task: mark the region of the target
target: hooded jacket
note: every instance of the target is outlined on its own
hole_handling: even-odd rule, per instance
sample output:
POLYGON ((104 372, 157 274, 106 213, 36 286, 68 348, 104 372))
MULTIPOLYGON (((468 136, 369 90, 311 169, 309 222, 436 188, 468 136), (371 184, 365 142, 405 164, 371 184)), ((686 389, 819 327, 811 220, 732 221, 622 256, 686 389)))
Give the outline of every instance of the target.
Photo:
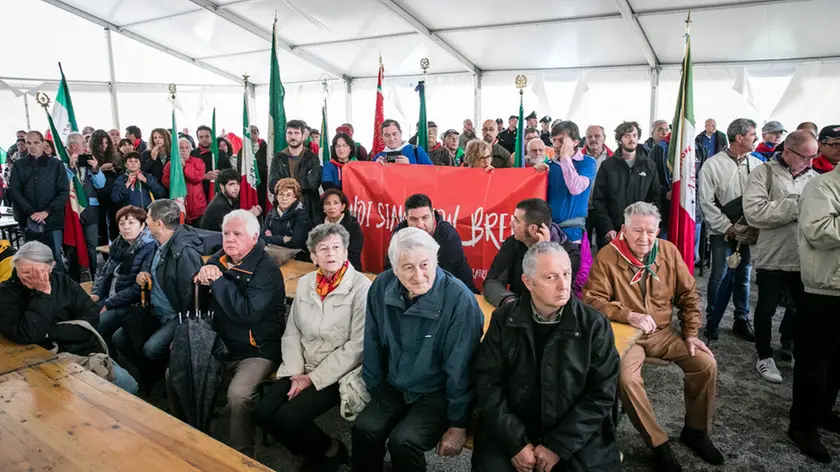
MULTIPOLYGON (((522 281, 522 263, 528 248, 524 243, 517 240, 512 234, 503 243, 499 251, 495 257, 487 274, 483 287, 486 300, 496 307, 500 306, 511 297, 520 297, 529 292, 522 281)), ((572 243, 556 222, 552 222, 550 230, 550 241, 561 244, 570 257, 572 268, 572 282, 576 279, 581 262, 580 246, 572 243)))
POLYGON ((306 247, 306 243, 309 232, 312 228, 312 223, 302 203, 298 200, 293 203, 286 212, 281 215, 279 212, 279 207, 275 207, 270 211, 263 224, 261 232, 261 239, 268 244, 302 250, 305 255, 308 256, 308 251, 306 247), (283 240, 287 236, 292 238, 287 242, 283 240), (271 235, 267 236, 265 231, 270 231, 271 235))
MULTIPOLYGON (((193 157, 189 157, 186 161, 183 169, 187 193, 185 200, 186 212, 186 219, 189 224, 202 216, 207 206, 207 202, 202 184, 205 171, 205 167, 203 161, 199 158, 193 157)), ((164 168, 163 185, 169 190, 171 181, 170 171, 171 161, 166 163, 164 168)))
POLYGON ((163 248, 160 261, 156 271, 156 279, 160 281, 167 281, 162 288, 173 309, 177 312, 185 313, 194 310, 194 294, 195 286, 193 282, 193 278, 199 270, 202 264, 202 250, 204 246, 201 238, 191 226, 183 225, 178 227, 163 248))
MULTIPOLYGON (((468 289, 474 293, 480 293, 475 286, 473 278, 472 270, 464 254, 462 240, 456 229, 442 217, 439 213, 435 211, 435 231, 433 237, 440 247, 438 253, 438 266, 445 270, 457 278, 466 285, 468 289)), ((393 234, 403 229, 409 227, 407 221, 403 220, 396 228, 393 234)), ((391 268, 390 259, 386 257, 383 271, 391 268)))
POLYGON ((130 244, 120 236, 110 245, 109 257, 104 265, 97 272, 93 286, 92 293, 100 298, 99 305, 110 309, 128 306, 140 300, 140 288, 136 282, 137 274, 144 271, 148 272, 156 249, 156 245, 150 233, 148 228, 144 228, 134 241, 130 244), (114 294, 110 295, 111 284, 114 283, 114 294), (116 281, 112 280, 116 277, 116 281))
POLYGON ((58 345, 59 351, 85 356, 91 353, 100 353, 104 352, 96 334, 80 326, 56 324, 63 321, 80 320, 87 321, 95 329, 99 323, 99 308, 79 284, 63 273, 54 272, 50 274, 51 293, 49 294, 27 288, 13 271, 12 277, 0 285, 0 334, 18 344, 38 344, 48 349, 53 349, 53 343, 58 345))
POLYGON ((281 340, 285 310, 285 287, 279 266, 265 251, 265 242, 258 240, 251 252, 237 265, 233 265, 223 251, 219 251, 208 260, 207 265, 217 266, 224 274, 210 285, 209 307, 200 307, 214 312, 213 325, 228 350, 228 360, 238 360, 255 357, 264 358, 279 364, 281 357, 281 340))
POLYGON ((619 356, 614 345, 614 336, 608 320, 596 310, 572 297, 564 307, 558 326, 547 342, 539 366, 534 350, 533 313, 530 294, 526 294, 517 301, 504 306, 494 312, 487 333, 479 347, 474 368, 480 417, 476 435, 476 455, 484 448, 501 448, 511 459, 527 444, 540 444, 560 456, 564 471, 620 470, 620 460, 616 442, 612 411, 615 403, 619 370, 619 356), (532 412, 536 389, 542 423, 529 434, 524 419, 532 412))
POLYGON ((166 190, 154 176, 146 172, 139 171, 143 173, 147 180, 145 184, 138 179, 132 187, 127 188, 128 175, 124 174, 116 179, 111 196, 112 201, 120 208, 130 205, 145 209, 155 200, 166 197, 166 190))
POLYGON ((65 167, 60 160, 43 155, 37 158, 28 155, 20 159, 13 165, 9 185, 9 190, 18 223, 24 225, 32 214, 43 211, 47 212, 48 216, 45 222, 45 230, 63 230, 65 206, 69 198, 69 186, 65 167))
POLYGON ((661 208, 660 185, 657 170, 653 161, 648 156, 648 152, 641 146, 637 146, 634 166, 631 168, 623 157, 623 150, 619 148, 612 158, 605 160, 601 165, 596 177, 592 200, 593 210, 590 216, 599 236, 599 246, 606 244, 604 237, 609 231, 619 231, 624 219, 623 213, 627 206, 640 201, 645 201, 661 208))

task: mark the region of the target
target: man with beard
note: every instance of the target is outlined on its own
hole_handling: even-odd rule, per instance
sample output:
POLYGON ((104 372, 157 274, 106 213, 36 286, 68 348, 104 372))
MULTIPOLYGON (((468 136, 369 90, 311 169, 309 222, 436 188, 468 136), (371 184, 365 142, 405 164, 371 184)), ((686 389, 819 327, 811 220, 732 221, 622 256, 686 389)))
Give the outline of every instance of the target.
POLYGON ((495 168, 507 168, 512 167, 511 157, 511 153, 502 146, 500 144, 497 139, 498 133, 498 129, 495 122, 489 119, 482 124, 482 134, 483 140, 492 146, 492 166, 495 168))
POLYGON ((213 165, 213 156, 211 147, 213 139, 215 139, 212 135, 212 129, 204 125, 197 127, 198 147, 191 152, 191 156, 200 158, 204 163, 206 171, 204 175, 202 184, 206 201, 211 200, 210 191, 210 187, 212 182, 218 179, 219 172, 224 169, 228 169, 232 168, 229 158, 225 153, 220 152, 217 165, 213 165))
POLYGON ((546 115, 539 121, 541 129, 540 137, 546 146, 550 147, 552 145, 551 138, 551 126, 552 120, 551 116, 546 115))
POLYGON ((469 141, 477 138, 475 132, 473 123, 471 119, 465 119, 463 123, 463 132, 460 136, 458 141, 460 149, 466 150, 466 146, 469 141))
POLYGON ((624 210, 630 205, 639 201, 646 201, 660 207, 660 186, 655 164, 648 156, 648 151, 637 143, 641 130, 637 122, 624 122, 616 128, 615 138, 619 148, 615 153, 614 158, 605 160, 602 165, 606 172, 597 172, 593 194, 593 210, 591 214, 594 226, 597 231, 597 244, 600 249, 611 241, 617 234, 623 223, 624 210))
POLYGON ((509 118, 509 127, 498 134, 498 140, 500 145, 510 153, 514 153, 518 129, 518 117, 512 114, 509 118))
POLYGON ((319 201, 319 190, 321 183, 322 169, 317 155, 304 147, 304 130, 307 129, 305 123, 299 120, 292 120, 287 123, 286 134, 287 148, 276 155, 268 172, 268 188, 274 189, 278 181, 283 178, 294 178, 301 186, 301 200, 307 213, 314 222, 320 217, 321 211, 319 201))
MULTIPOLYGON (((225 169, 220 172, 217 181, 220 187, 220 192, 216 194, 207 207, 201 221, 201 228, 208 230, 221 232, 222 228, 222 224, 225 216, 236 209, 239 209, 239 198, 241 186, 239 173, 234 169, 225 169)), ((262 213, 262 208, 258 205, 256 205, 249 210, 256 218, 262 213)))

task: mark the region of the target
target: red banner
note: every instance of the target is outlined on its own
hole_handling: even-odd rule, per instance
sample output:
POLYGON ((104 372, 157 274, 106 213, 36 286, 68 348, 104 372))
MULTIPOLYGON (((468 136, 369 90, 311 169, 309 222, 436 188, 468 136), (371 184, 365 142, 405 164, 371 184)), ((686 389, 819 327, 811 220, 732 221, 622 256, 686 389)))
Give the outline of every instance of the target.
POLYGON ((423 193, 429 196, 435 208, 447 222, 455 226, 462 240, 464 251, 473 273, 476 286, 480 288, 494 258, 505 239, 511 235, 511 217, 518 202, 528 198, 546 198, 547 174, 530 169, 498 169, 489 173, 481 169, 392 164, 385 166, 379 163, 363 162, 351 162, 343 167, 342 186, 350 202, 350 210, 359 221, 364 235, 362 262, 365 271, 377 273, 382 270, 393 230, 404 218, 403 204, 409 195, 423 193))

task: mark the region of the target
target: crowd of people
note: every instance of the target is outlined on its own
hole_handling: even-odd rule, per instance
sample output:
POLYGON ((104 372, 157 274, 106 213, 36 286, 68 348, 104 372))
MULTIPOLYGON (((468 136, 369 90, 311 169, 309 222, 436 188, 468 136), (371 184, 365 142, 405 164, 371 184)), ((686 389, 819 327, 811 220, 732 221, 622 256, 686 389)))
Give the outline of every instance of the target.
POLYGON ((775 362, 796 359, 788 435, 804 454, 822 463, 832 461, 817 431, 840 433, 840 418, 833 410, 840 388, 840 342, 835 335, 840 307, 840 169, 840 124, 819 128, 808 121, 790 133, 773 120, 761 128, 749 118, 735 119, 723 133, 712 118, 695 140, 697 251, 708 233, 711 270, 704 308, 692 272, 675 246, 666 240, 672 181, 667 161, 671 138, 667 121, 656 121, 646 142, 638 122, 624 122, 614 130, 615 151, 607 147, 604 127, 591 124, 583 134, 574 122, 529 114, 524 128, 525 166, 547 175, 546 197, 512 202, 511 235, 503 242, 479 291, 456 228, 442 218, 428 194, 409 195, 387 251, 385 269, 372 281, 363 273, 364 236, 342 187, 342 168, 351 161, 483 168, 486 172, 513 167, 518 122, 484 121, 479 138, 470 119, 443 134, 429 121, 429 150, 403 140, 401 124, 388 118, 379 129, 386 149, 373 155, 354 140, 352 124, 341 124, 332 140, 329 163, 321 164, 311 128, 298 119, 286 123, 287 148, 271 158, 256 126, 251 126, 252 144, 262 182, 257 205, 240 209, 241 155, 229 137, 214 137, 209 126, 197 128, 197 148, 190 134, 154 128, 149 144, 135 125, 124 132, 86 129, 67 138, 67 164, 39 131, 19 132, 5 172, 4 201, 13 208, 24 243, 11 258, 14 269, 0 286, 0 333, 16 342, 50 345, 79 356, 110 354, 113 359, 109 380, 132 393, 147 397, 158 380, 165 383, 173 415, 184 416, 168 358, 183 314, 203 308, 214 313, 213 328, 224 345, 231 447, 252 456, 257 424, 317 470, 334 471, 344 463, 365 472, 382 470, 386 448, 394 471, 423 471, 428 449, 444 457, 460 454, 477 411, 472 468, 477 471, 621 470, 615 427, 618 402, 651 450, 658 471, 681 471, 668 432, 656 421, 640 368, 649 357, 672 362, 684 372, 686 420, 678 440, 710 465, 726 461, 711 439, 718 367, 712 350, 731 297, 735 311, 734 334, 756 346, 756 374, 768 382, 784 382, 775 362), (75 176, 82 184, 86 200, 81 216, 85 248, 64 245, 65 209, 75 176), (298 279, 295 297, 288 308, 281 265, 269 250, 315 264, 316 270, 298 279), (352 448, 322 431, 313 420, 336 405, 352 423, 352 448), (622 357, 617 351, 610 321, 632 325, 643 333, 622 357), (183 206, 168 198, 172 159, 180 159, 188 191, 183 206), (151 330, 140 332, 125 320, 144 292, 149 294, 151 330), (779 305, 786 307, 778 351, 771 346, 772 319, 779 305), (76 252, 85 250, 90 260, 90 294, 78 285, 85 275, 76 252), (749 290, 753 264, 758 278, 758 302, 750 321, 749 290), (487 331, 476 295, 496 307, 487 331), (96 246, 109 245, 108 258, 97 264, 96 246), (269 375, 277 380, 260 394, 260 386, 269 375), (180 155, 168 156, 174 138, 180 155), (679 312, 679 328, 671 322, 674 308, 679 312), (211 149, 214 138, 220 146, 217 158, 211 149))

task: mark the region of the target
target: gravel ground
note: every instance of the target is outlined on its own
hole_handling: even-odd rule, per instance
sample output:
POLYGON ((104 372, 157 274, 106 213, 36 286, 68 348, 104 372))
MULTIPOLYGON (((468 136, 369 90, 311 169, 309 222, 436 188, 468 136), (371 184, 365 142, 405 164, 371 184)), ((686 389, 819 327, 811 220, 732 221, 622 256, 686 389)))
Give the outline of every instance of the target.
MULTIPOLYGON (((792 368, 791 363, 777 363, 785 380, 782 384, 771 384, 761 379, 755 368, 756 356, 754 346, 735 337, 731 332, 733 318, 731 304, 721 324, 719 340, 712 345, 719 366, 717 408, 711 438, 728 459, 722 466, 714 467, 704 463, 687 448, 676 441, 673 448, 685 471, 752 471, 840 471, 840 436, 822 432, 823 442, 835 458, 835 463, 823 466, 803 456, 787 437, 787 415, 791 400, 792 368)), ((648 392, 660 423, 677 439, 683 425, 684 407, 681 372, 676 366, 660 367, 645 366, 643 372, 648 392)), ((625 417, 618 426, 618 443, 625 456, 624 470, 631 472, 651 470, 650 454, 639 435, 625 417)), ((300 461, 278 443, 272 443, 267 447, 257 446, 256 459, 276 470, 286 472, 297 471, 300 461)), ((470 470, 470 451, 465 451, 460 457, 443 460, 432 453, 427 454, 430 471, 462 472, 470 470)), ((350 428, 334 408, 317 421, 327 432, 350 445, 350 428)), ((211 435, 223 442, 227 440, 228 432, 226 413, 217 408, 218 416, 213 420, 211 435)), ((774 320, 774 346, 778 345, 778 327, 782 313, 780 309, 774 320)), ((698 289, 704 301, 707 277, 698 277, 698 289)), ((752 284, 750 309, 755 307, 758 289, 752 284)), ((166 410, 166 401, 159 398, 152 402, 166 410)))

